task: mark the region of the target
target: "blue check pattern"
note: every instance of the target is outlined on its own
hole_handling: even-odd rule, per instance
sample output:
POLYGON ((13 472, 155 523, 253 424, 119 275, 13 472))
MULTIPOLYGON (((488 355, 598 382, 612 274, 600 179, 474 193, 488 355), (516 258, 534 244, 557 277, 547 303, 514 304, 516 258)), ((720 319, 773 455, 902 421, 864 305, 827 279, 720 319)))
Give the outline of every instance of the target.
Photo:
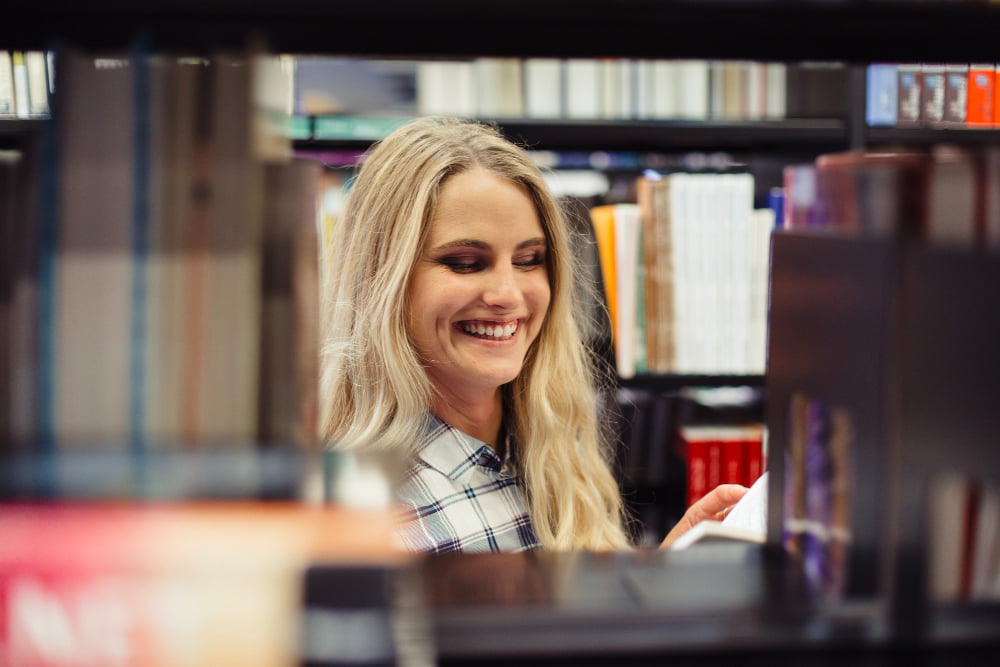
POLYGON ((398 535, 401 544, 409 550, 434 553, 454 551, 469 552, 515 552, 539 547, 527 510, 527 506, 516 476, 507 471, 492 447, 454 428, 432 415, 427 415, 417 452, 398 490, 398 497, 405 509, 398 535))

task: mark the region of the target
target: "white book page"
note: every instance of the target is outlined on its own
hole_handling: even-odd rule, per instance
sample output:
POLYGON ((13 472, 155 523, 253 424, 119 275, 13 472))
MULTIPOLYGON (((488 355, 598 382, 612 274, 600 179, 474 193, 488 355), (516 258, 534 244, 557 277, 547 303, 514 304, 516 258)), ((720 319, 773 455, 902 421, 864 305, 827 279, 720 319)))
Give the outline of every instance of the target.
POLYGON ((767 487, 768 472, 764 472, 751 486, 748 491, 724 518, 722 524, 730 526, 735 526, 766 534, 767 502, 768 498, 767 487))

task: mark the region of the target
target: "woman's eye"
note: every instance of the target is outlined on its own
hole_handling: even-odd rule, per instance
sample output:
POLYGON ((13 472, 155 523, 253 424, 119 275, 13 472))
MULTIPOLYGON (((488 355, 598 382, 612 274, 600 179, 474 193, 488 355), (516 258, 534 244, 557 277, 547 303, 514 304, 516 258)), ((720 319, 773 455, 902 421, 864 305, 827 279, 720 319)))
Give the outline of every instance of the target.
POLYGON ((544 254, 540 252, 535 252, 526 256, 515 258, 514 263, 517 266, 527 268, 538 266, 544 263, 544 254))
POLYGON ((473 258, 457 257, 446 257, 438 260, 438 262, 450 270, 457 273, 470 273, 479 270, 482 264, 477 260, 473 258))

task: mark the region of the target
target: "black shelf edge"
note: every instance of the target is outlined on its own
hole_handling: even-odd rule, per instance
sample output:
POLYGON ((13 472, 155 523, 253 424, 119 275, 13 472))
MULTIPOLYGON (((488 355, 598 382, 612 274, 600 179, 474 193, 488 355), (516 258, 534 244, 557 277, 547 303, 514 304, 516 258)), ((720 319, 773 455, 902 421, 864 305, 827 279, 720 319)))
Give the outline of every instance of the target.
POLYGON ((247 3, 234 0, 109 0, 89 4, 52 0, 19 7, 20 20, 0 24, 0 41, 7 48, 40 48, 55 38, 88 46, 122 45, 138 32, 149 34, 157 45, 168 48, 204 47, 242 43, 251 32, 261 35, 277 51, 372 55, 496 55, 753 58, 782 61, 790 58, 859 61, 994 61, 994 38, 1000 27, 1000 6, 984 2, 943 2, 735 0, 503 0, 430 0, 418 3, 401 0, 373 0, 363 3, 331 2, 327 0, 285 0, 280 3, 247 3), (961 40, 941 39, 942 35, 961 35, 961 40))
POLYGON ((923 145, 947 143, 952 144, 987 145, 1000 145, 1000 129, 956 127, 951 128, 919 126, 915 127, 867 127, 867 144, 871 146, 882 144, 914 144, 923 145))
MULTIPOLYGON (((743 149, 748 150, 786 149, 801 150, 840 150, 846 145, 848 134, 846 122, 839 119, 791 119, 759 121, 614 119, 602 120, 501 118, 492 120, 508 138, 529 149, 548 150, 609 150, 632 151, 725 150, 743 149)), ((365 148, 372 140, 344 137, 330 138, 296 139, 295 148, 320 150, 365 148)))
POLYGON ((762 374, 723 374, 719 375, 707 374, 648 374, 618 379, 619 387, 628 388, 662 390, 677 390, 694 387, 745 387, 764 388, 766 380, 766 376, 762 374))

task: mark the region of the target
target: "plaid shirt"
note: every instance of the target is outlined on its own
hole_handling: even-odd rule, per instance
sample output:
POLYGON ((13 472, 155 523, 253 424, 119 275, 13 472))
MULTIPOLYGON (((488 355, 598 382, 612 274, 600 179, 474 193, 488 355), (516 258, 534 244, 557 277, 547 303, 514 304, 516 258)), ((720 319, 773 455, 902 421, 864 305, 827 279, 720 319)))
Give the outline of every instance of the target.
POLYGON ((406 510, 398 537, 405 548, 415 551, 434 552, 460 551, 467 552, 516 552, 539 547, 517 478, 509 473, 490 446, 457 430, 432 415, 428 415, 417 452, 398 491, 399 498, 406 510))

